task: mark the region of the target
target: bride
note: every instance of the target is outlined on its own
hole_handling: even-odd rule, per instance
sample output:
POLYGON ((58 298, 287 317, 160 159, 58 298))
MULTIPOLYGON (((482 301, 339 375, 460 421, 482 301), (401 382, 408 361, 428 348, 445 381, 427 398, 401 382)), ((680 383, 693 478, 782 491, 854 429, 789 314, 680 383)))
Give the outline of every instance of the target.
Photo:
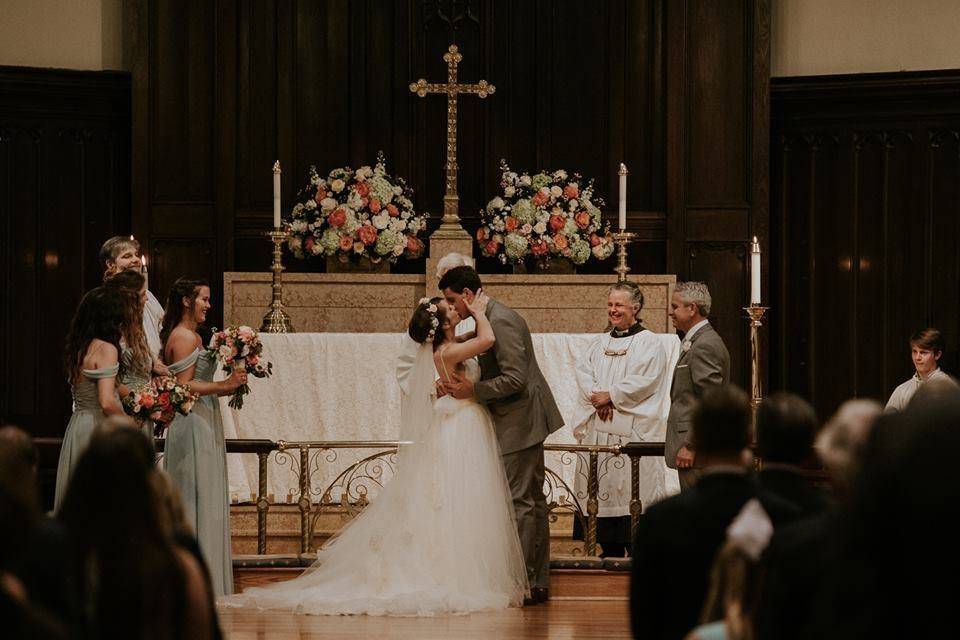
POLYGON ((256 588, 219 600, 227 606, 290 610, 308 614, 358 614, 412 616, 458 614, 520 605, 528 591, 526 571, 515 523, 511 499, 491 419, 485 408, 472 400, 460 400, 447 396, 433 400, 437 371, 443 381, 456 374, 478 380, 479 368, 475 356, 493 347, 495 337, 485 313, 488 298, 481 291, 468 309, 476 321, 476 334, 455 337, 455 328, 461 319, 455 309, 440 298, 422 299, 413 314, 407 333, 420 345, 412 368, 400 383, 406 393, 402 410, 401 440, 411 442, 400 447, 396 474, 372 503, 318 552, 315 564, 293 580, 256 588))

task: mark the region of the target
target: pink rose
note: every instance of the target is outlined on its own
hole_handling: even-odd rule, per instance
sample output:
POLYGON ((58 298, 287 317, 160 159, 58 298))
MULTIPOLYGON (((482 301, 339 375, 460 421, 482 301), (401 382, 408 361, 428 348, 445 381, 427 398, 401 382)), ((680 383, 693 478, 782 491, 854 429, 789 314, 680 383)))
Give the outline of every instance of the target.
POLYGON ((577 226, 581 229, 585 229, 590 226, 591 219, 589 214, 585 211, 581 211, 576 214, 574 219, 577 226))
POLYGON ((554 235, 553 238, 554 246, 558 249, 562 251, 568 247, 568 241, 566 237, 562 235, 554 235))
MULTIPOLYGON (((328 222, 332 227, 339 228, 346 222, 346 213, 342 207, 339 207, 328 215, 328 222)), ((309 251, 310 247, 304 247, 309 251)))
POLYGON ((309 253, 311 250, 314 244, 314 239, 312 236, 308 236, 304 241, 304 247, 305 251, 309 253))
POLYGON ((479 227, 476 233, 476 237, 479 245, 483 245, 487 241, 488 237, 488 232, 486 227, 479 227))
POLYGON ((144 393, 140 397, 140 403, 144 408, 150 409, 154 404, 154 399, 152 395, 144 393))
POLYGON ((370 187, 368 183, 364 182, 359 182, 354 187, 357 192, 362 198, 366 198, 370 192, 370 187))
POLYGON ((339 247, 341 251, 350 251, 353 247, 353 238, 350 236, 341 235, 339 239, 339 247))
POLYGON ((377 214, 381 211, 382 205, 381 201, 376 198, 370 199, 369 206, 370 210, 375 214, 377 214))
POLYGON ((590 234, 589 241, 592 247, 599 246, 602 242, 601 238, 596 234, 590 234))
POLYGON ((376 242, 378 235, 377 230, 371 225, 363 225, 358 231, 358 237, 367 246, 374 244, 376 242))
POLYGON ((400 213, 397 207, 393 204, 388 204, 386 208, 388 212, 391 217, 399 217, 400 213))
POLYGON ((495 239, 490 239, 484 247, 484 251, 488 256, 492 256, 496 254, 498 250, 499 244, 495 239))
POLYGON ((551 215, 549 219, 549 226, 552 232, 556 232, 564 228, 566 221, 564 217, 557 215, 551 215))
POLYGON ((532 203, 537 207, 541 207, 549 202, 550 196, 548 190, 544 188, 540 190, 534 195, 532 199, 532 203))
POLYGON ((531 243, 531 251, 534 256, 542 256, 548 254, 548 246, 545 240, 541 239, 535 241, 531 243))
POLYGON ((255 356, 250 356, 247 360, 248 364, 252 366, 256 366, 259 362, 259 357, 254 355, 255 356))
POLYGON ((579 197, 579 189, 577 184, 572 183, 568 183, 563 190, 563 194, 566 199, 573 199, 579 197))
POLYGON ((513 231, 517 229, 518 225, 518 221, 514 217, 510 216, 506 216, 504 220, 505 228, 508 231, 513 231))
POLYGON ((407 252, 413 257, 418 257, 424 251, 425 245, 420 239, 414 236, 408 236, 406 247, 407 252))
POLYGON ((315 198, 316 203, 319 205, 322 200, 327 197, 327 191, 322 188, 318 188, 315 198))

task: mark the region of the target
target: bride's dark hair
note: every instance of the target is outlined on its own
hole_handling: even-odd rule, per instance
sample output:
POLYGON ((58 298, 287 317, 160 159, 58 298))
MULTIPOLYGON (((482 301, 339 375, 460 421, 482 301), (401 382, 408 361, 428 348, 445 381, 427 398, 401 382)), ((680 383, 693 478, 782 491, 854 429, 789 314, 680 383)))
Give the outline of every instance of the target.
POLYGON ((432 341, 434 350, 445 342, 445 334, 443 330, 446 323, 446 317, 439 303, 444 301, 442 297, 434 297, 427 301, 420 303, 414 311, 408 326, 408 333, 412 339, 421 344, 428 341, 432 329, 433 331, 432 341), (431 312, 428 308, 432 305, 436 305, 436 312, 431 312), (437 325, 434 327, 434 320, 437 325))

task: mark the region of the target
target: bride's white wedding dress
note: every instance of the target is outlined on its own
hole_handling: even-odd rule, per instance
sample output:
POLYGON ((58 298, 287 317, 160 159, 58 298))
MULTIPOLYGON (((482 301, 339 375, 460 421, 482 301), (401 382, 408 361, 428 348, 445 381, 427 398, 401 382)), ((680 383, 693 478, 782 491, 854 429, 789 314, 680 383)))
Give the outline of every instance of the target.
MULTIPOLYGON (((424 407, 420 421, 409 417, 403 419, 416 425, 415 444, 401 446, 396 474, 369 506, 318 552, 316 563, 297 579, 256 588, 219 600, 224 605, 290 610, 310 614, 353 614, 418 616, 463 613, 520 605, 528 589, 525 566, 517 534, 511 498, 488 410, 472 400, 458 400, 447 395, 424 407)), ((429 358, 429 387, 432 387, 434 366, 426 344, 418 357, 424 366, 429 358)), ((479 366, 473 358, 465 363, 465 374, 475 381, 479 378, 479 366)), ((420 383, 417 393, 428 393, 420 383)))

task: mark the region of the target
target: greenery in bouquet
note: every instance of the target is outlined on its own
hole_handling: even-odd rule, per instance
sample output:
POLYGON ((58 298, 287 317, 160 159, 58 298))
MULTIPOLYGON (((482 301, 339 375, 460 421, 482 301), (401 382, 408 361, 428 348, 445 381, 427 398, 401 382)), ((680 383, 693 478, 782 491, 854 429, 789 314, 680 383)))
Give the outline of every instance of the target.
POLYGON ((557 257, 567 258, 578 266, 591 259, 604 260, 613 253, 614 246, 609 223, 602 220, 600 207, 604 206, 603 200, 593 192, 593 180, 585 181, 581 175, 560 169, 550 173, 544 171, 534 174, 514 172, 502 159, 501 194, 491 200, 481 214, 481 224, 475 236, 483 255, 498 258, 503 264, 523 262, 528 256, 541 263, 557 257))
POLYGON ((419 236, 427 228, 427 214, 414 212, 413 191, 402 178, 388 175, 382 151, 374 167, 363 166, 355 170, 348 167, 334 169, 325 177, 321 177, 312 165, 308 171, 309 183, 298 192, 297 201, 284 223, 290 233, 289 248, 295 257, 303 259, 313 256, 335 256, 343 261, 365 257, 375 264, 383 260, 394 262, 400 257, 417 258, 424 253, 425 245, 419 236))

